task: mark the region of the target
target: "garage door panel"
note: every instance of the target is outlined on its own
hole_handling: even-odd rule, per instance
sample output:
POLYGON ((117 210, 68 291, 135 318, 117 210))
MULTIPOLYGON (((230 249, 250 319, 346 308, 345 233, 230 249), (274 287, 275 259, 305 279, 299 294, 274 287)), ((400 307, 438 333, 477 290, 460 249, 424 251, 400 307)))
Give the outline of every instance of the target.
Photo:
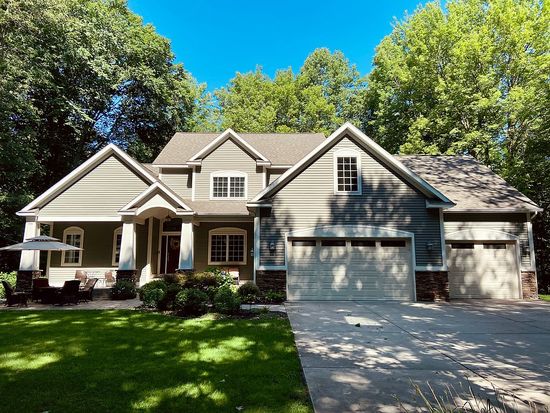
POLYGON ((474 248, 465 248, 455 244, 447 245, 447 250, 449 273, 449 290, 451 298, 483 298, 512 299, 519 298, 520 292, 517 258, 517 248, 515 244, 497 243, 490 243, 485 245, 481 242, 472 242, 474 248))
POLYGON ((352 246, 348 240, 346 247, 338 246, 322 246, 318 240, 316 246, 302 247, 296 247, 289 243, 288 291, 290 300, 348 300, 385 299, 408 300, 412 299, 412 289, 411 252, 408 244, 404 247, 381 247, 378 241, 376 247, 368 246, 352 246))

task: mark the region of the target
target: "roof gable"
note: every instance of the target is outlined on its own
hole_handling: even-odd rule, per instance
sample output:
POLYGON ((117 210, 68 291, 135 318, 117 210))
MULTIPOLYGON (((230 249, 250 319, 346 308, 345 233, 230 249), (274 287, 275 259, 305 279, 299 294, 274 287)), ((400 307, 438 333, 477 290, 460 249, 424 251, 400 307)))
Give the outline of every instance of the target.
POLYGON ((113 156, 145 182, 150 184, 156 181, 156 179, 149 170, 144 167, 115 145, 109 144, 63 178, 39 196, 17 213, 22 216, 29 215, 34 215, 37 209, 47 204, 56 198, 83 178, 109 158, 113 156))
POLYGON ((144 191, 137 196, 122 208, 118 213, 125 214, 127 213, 132 214, 137 210, 150 208, 153 202, 158 208, 161 204, 169 209, 173 209, 174 212, 192 212, 192 209, 187 205, 184 202, 181 198, 170 189, 160 182, 157 181, 150 186, 144 191), (164 202, 159 201, 164 199, 164 202))
POLYGON ((427 182, 414 173, 362 132, 348 122, 343 125, 330 136, 320 145, 312 151, 296 164, 268 186, 253 199, 249 203, 250 206, 255 206, 273 195, 281 189, 305 169, 342 139, 346 137, 373 156, 393 173, 401 178, 429 198, 434 198, 448 206, 453 205, 452 201, 427 182))
POLYGON ((201 160, 202 160, 228 140, 232 140, 245 151, 255 159, 258 165, 269 165, 270 163, 268 159, 253 147, 235 132, 231 129, 228 129, 220 135, 213 141, 198 152, 193 155, 187 163, 190 164, 200 164, 201 160))

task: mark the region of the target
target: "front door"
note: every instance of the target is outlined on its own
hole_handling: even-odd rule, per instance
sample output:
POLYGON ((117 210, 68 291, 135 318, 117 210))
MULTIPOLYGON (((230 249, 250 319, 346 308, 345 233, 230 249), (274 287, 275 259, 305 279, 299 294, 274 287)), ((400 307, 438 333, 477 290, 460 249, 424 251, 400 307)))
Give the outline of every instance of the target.
POLYGON ((162 235, 161 256, 161 272, 166 273, 173 273, 177 270, 179 262, 180 242, 180 235, 162 235))

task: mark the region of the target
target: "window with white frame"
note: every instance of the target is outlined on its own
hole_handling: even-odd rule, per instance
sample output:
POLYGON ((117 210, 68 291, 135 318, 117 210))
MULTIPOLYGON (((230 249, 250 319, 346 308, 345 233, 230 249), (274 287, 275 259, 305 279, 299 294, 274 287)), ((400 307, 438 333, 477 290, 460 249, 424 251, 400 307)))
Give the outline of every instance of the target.
POLYGON ((246 264, 246 231, 238 228, 219 228, 209 231, 209 253, 208 257, 209 264, 219 265, 236 264, 242 265, 246 264))
MULTIPOLYGON (((83 228, 77 227, 69 227, 64 230, 63 235, 63 242, 78 248, 83 248, 84 232, 83 228)), ((61 262, 61 266, 81 266, 82 262, 82 250, 69 250, 67 251, 62 251, 61 262)))
POLYGON ((236 171, 219 171, 211 174, 211 189, 210 194, 212 199, 217 199, 221 198, 230 199, 245 199, 247 196, 247 174, 236 171))
POLYGON ((122 238, 122 227, 119 227, 114 230, 113 235, 112 256, 112 265, 116 267, 119 263, 122 238))
POLYGON ((358 195, 362 193, 360 152, 353 150, 341 150, 334 153, 334 187, 335 193, 358 195))

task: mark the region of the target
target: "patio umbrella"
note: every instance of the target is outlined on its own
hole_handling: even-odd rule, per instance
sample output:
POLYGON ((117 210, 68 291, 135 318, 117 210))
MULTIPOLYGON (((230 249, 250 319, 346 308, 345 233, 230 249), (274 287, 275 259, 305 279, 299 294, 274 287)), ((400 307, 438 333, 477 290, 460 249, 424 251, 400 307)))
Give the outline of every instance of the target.
POLYGON ((65 243, 61 243, 59 239, 47 236, 36 236, 28 239, 21 243, 16 244, 0 248, 0 250, 7 251, 23 251, 27 250, 42 251, 61 251, 82 250, 82 248, 76 247, 65 243))

